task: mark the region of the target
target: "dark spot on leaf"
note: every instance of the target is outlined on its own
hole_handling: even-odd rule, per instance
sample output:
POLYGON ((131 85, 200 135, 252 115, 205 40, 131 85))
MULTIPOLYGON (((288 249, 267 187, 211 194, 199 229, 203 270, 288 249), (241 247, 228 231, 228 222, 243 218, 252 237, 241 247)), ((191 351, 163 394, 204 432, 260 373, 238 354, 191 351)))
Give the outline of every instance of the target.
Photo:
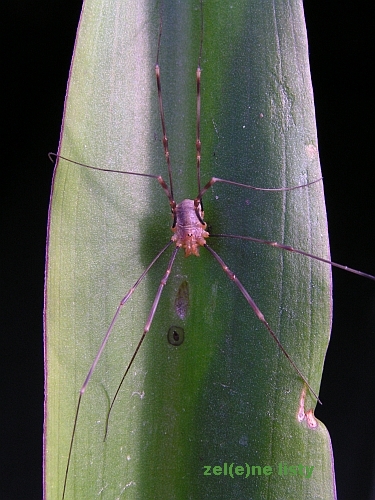
POLYGON ((178 346, 182 344, 184 340, 184 329, 180 327, 176 326, 171 326, 168 331, 168 341, 171 345, 178 346))

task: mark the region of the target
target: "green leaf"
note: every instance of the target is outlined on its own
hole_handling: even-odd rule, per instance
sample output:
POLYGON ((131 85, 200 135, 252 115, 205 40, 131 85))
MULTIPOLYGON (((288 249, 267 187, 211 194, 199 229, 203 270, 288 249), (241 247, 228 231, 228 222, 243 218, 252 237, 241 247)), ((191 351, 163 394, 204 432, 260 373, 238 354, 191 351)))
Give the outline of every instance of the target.
MULTIPOLYGON (((167 268, 172 249, 168 249, 150 271, 123 310, 82 399, 67 482, 66 499, 117 498, 335 498, 335 491, 329 434, 321 422, 315 428, 297 417, 304 385, 241 294, 204 247, 200 257, 185 258, 180 250, 156 312, 154 322, 128 375, 110 416, 107 440, 103 441, 108 408, 141 335, 160 281, 167 268), (260 466, 262 475, 224 475, 224 464, 260 466), (310 478, 290 474, 279 476, 279 465, 314 467, 310 478), (166 341, 170 326, 181 326, 185 334, 183 343, 176 347, 166 341), (182 320, 176 313, 176 297, 182 294, 186 317, 182 320), (215 474, 204 475, 205 466, 219 466, 215 474)), ((45 479, 47 499, 61 499, 78 394, 120 301, 171 236, 171 216, 167 197, 155 179, 88 170, 60 159, 54 178, 49 224, 46 297, 46 392, 45 479)), ((196 70, 201 40, 201 11, 199 1, 166 2, 103 0, 86 0, 81 18, 68 88, 59 154, 73 160, 101 168, 156 174, 168 180, 162 142, 154 71, 161 13, 163 24, 160 59, 163 98, 173 172, 175 201, 197 196, 195 157, 196 70)), ((203 3, 202 106, 202 183, 214 176, 266 188, 299 185, 320 178, 314 111, 302 1, 239 0, 232 3, 207 1, 203 3)), ((234 239, 212 238, 208 241, 242 282, 314 390, 318 391, 330 330, 330 266, 278 249, 234 239)), ((325 258, 329 253, 322 183, 291 191, 268 193, 217 183, 204 197, 205 218, 212 234, 228 233, 281 242, 325 258)), ((317 403, 308 393, 305 404, 306 412, 317 403)))

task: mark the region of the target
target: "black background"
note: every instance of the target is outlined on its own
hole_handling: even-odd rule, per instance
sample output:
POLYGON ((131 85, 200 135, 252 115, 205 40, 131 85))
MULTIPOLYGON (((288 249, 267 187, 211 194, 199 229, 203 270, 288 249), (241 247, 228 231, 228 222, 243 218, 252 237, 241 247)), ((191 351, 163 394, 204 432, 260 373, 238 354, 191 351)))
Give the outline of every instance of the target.
MULTIPOLYGON (((43 354, 42 333, 43 281, 47 213, 52 171, 47 152, 57 150, 66 84, 77 24, 82 1, 42 0, 35 1, 9 2, 2 30, 3 66, 3 124, 1 157, 3 194, 2 199, 3 226, 2 289, 1 354, 2 408, 1 480, 0 497, 8 499, 41 499, 42 493, 43 354)), ((333 260, 375 275, 374 240, 374 180, 373 127, 374 89, 372 73, 374 69, 374 19, 372 2, 304 1, 309 40, 311 69, 315 96, 320 151, 326 196, 332 255, 333 260)), ((334 271, 334 326, 320 393, 323 404, 316 413, 330 431, 334 449, 338 499, 374 499, 375 445, 374 405, 375 371, 375 283, 340 271, 334 271)))

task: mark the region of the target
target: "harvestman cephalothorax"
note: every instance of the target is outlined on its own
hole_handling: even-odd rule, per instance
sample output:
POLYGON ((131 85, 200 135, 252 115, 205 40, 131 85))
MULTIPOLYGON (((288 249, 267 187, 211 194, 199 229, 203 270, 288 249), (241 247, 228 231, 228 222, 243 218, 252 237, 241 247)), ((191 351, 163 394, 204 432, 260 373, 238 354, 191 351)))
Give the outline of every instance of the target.
POLYGON ((201 179, 201 67, 203 28, 200 44, 200 50, 196 75, 197 97, 196 150, 197 191, 195 199, 186 199, 178 203, 174 198, 172 171, 162 96, 159 60, 162 30, 160 25, 155 71, 156 77, 157 94, 163 139, 163 145, 168 173, 168 181, 159 176, 128 171, 118 171, 86 165, 77 161, 60 156, 58 157, 80 167, 104 172, 152 178, 159 184, 168 198, 173 218, 172 229, 173 234, 170 240, 157 254, 120 302, 80 391, 75 418, 73 425, 62 496, 64 498, 67 485, 69 481, 69 470, 80 411, 83 396, 122 309, 136 290, 138 286, 161 255, 170 247, 172 248, 170 259, 155 296, 141 337, 128 364, 125 372, 110 405, 106 425, 106 434, 108 429, 110 414, 122 384, 129 371, 146 336, 152 325, 153 320, 156 313, 161 295, 171 273, 177 254, 185 252, 185 256, 199 256, 199 250, 208 251, 220 266, 226 275, 238 289, 259 320, 274 340, 290 364, 293 370, 297 373, 313 395, 319 401, 318 395, 310 385, 307 379, 280 342, 276 331, 268 322, 250 294, 233 270, 229 269, 225 262, 220 256, 207 242, 210 237, 238 239, 244 241, 251 241, 275 247, 290 252, 296 253, 374 280, 373 276, 361 272, 277 242, 262 240, 248 236, 225 234, 210 234, 205 221, 203 207, 205 193, 216 183, 228 184, 246 189, 275 192, 282 192, 300 189, 308 189, 311 185, 321 182, 320 178, 299 186, 275 188, 264 188, 251 186, 230 180, 213 177, 202 186, 201 179))

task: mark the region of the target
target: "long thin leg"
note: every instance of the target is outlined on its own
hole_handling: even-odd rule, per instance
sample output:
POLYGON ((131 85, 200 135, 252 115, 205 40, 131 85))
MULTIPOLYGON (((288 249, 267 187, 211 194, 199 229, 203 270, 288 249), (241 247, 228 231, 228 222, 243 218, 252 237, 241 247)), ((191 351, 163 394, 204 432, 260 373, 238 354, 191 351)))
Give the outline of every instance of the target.
POLYGON ((229 238, 236 239, 245 240, 268 245, 273 247, 282 249, 293 253, 297 253, 302 255, 330 265, 363 277, 370 279, 375 280, 375 276, 356 270, 347 266, 342 265, 300 250, 293 248, 292 246, 280 244, 281 243, 271 241, 263 240, 252 237, 236 235, 224 234, 210 234, 210 238, 215 237, 229 238))
POLYGON ((210 181, 201 189, 197 196, 194 200, 194 205, 196 214, 201 223, 204 223, 199 213, 199 206, 202 202, 202 196, 217 182, 225 183, 228 184, 253 190, 259 191, 276 192, 280 192, 289 191, 309 186, 321 181, 322 178, 312 181, 302 185, 294 186, 290 187, 274 188, 262 188, 224 179, 212 177, 210 181))
POLYGON ((125 378, 129 371, 140 348, 144 340, 146 335, 150 329, 152 324, 153 320, 161 295, 163 289, 167 282, 172 269, 173 264, 178 251, 180 247, 176 247, 173 251, 166 271, 160 283, 153 303, 142 335, 132 356, 130 361, 120 382, 113 398, 107 415, 104 441, 107 435, 108 429, 109 417, 120 390, 125 378))
POLYGON ((212 185, 218 182, 224 183, 236 186, 254 190, 259 191, 276 192, 280 192, 289 191, 309 186, 316 183, 321 181, 322 177, 313 181, 300 185, 290 187, 272 188, 265 188, 257 187, 237 182, 229 180, 218 178, 213 176, 210 181, 202 188, 197 197, 199 200, 212 186, 212 185))
POLYGON ((76 165, 82 167, 97 171, 106 172, 117 174, 131 175, 156 179, 159 183, 163 189, 169 200, 172 210, 176 205, 176 204, 168 187, 164 180, 161 176, 157 175, 142 173, 127 171, 108 169, 96 167, 72 160, 62 156, 55 153, 49 152, 48 155, 49 159, 54 162, 53 158, 61 159, 76 165))
MULTIPOLYGON (((106 333, 96 356, 92 364, 85 380, 80 390, 71 438, 65 475, 62 498, 64 500, 71 459, 72 451, 79 413, 82 398, 93 373, 111 334, 122 308, 132 295, 148 272, 155 263, 164 252, 172 243, 170 240, 167 245, 160 251, 148 266, 135 283, 123 298, 119 304, 108 329, 106 333)), ((132 357, 130 365, 133 362, 135 355, 141 345, 139 343, 137 349, 132 357)), ((178 248, 176 248, 172 254, 174 257, 177 252, 178 248)))
POLYGON ((276 343, 287 359, 291 365, 301 378, 314 396, 320 404, 322 404, 318 396, 315 391, 314 391, 301 371, 289 355, 266 320, 263 314, 245 288, 236 276, 228 267, 219 255, 211 248, 206 244, 205 248, 213 255, 229 278, 230 280, 234 282, 249 304, 258 318, 265 326, 276 343))
MULTIPOLYGON (((196 88, 197 94, 196 127, 196 165, 197 173, 198 193, 202 192, 201 191, 201 147, 200 132, 201 110, 201 68, 200 66, 202 53, 203 35, 203 18, 202 7, 201 10, 201 30, 200 49, 197 68, 196 73, 196 88)), ((202 209, 203 211, 203 207, 201 204, 202 209)))
POLYGON ((160 116, 162 128, 163 136, 163 141, 164 153, 166 158, 169 178, 170 192, 173 200, 173 190, 172 175, 170 157, 169 149, 168 144, 168 139, 166 131, 164 112, 162 97, 161 85, 160 74, 159 58, 161 37, 162 31, 162 20, 160 20, 160 25, 158 42, 157 57, 155 67, 155 72, 157 85, 159 108, 160 116))

